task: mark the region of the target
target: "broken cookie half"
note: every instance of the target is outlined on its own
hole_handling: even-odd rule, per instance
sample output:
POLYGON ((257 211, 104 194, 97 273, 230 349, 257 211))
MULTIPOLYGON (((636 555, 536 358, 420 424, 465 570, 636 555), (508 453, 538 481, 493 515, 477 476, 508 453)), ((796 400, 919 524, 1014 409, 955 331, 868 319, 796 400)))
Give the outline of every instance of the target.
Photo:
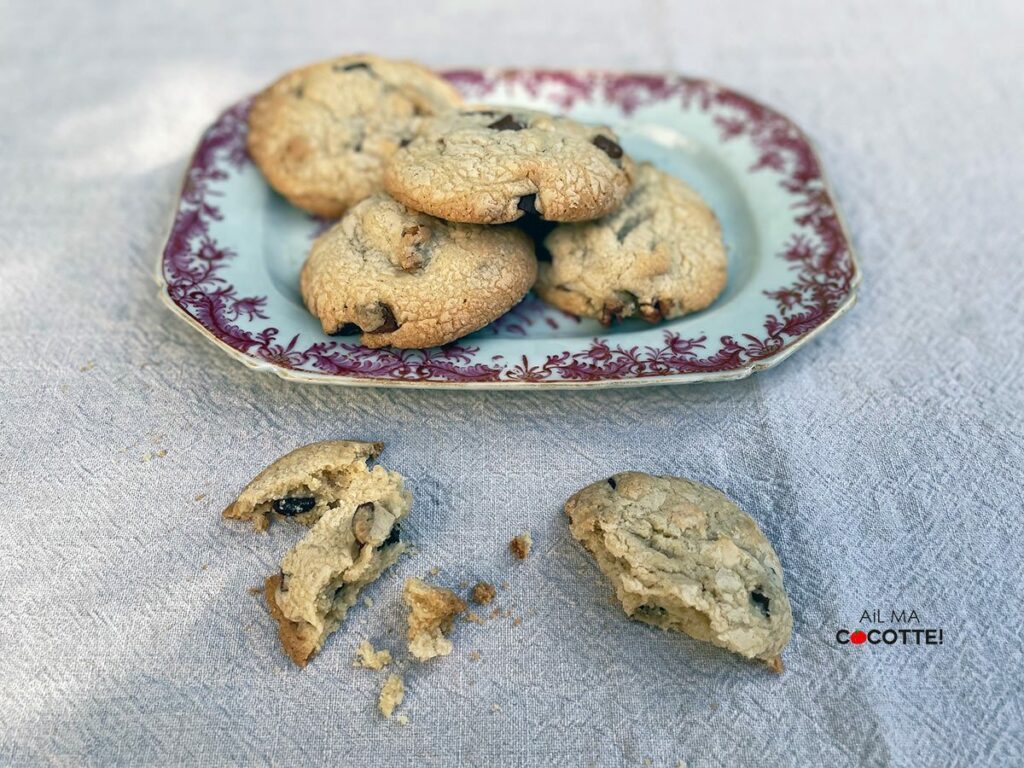
POLYGON ((390 489, 401 486, 401 476, 382 467, 369 467, 367 462, 379 456, 385 446, 381 442, 325 441, 303 446, 276 460, 257 475, 222 513, 225 518, 252 522, 257 530, 266 530, 274 517, 287 517, 308 526, 315 524, 330 507, 354 502, 358 503, 390 489))
POLYGON ((676 477, 658 477, 636 472, 624 472, 586 487, 570 498, 565 505, 572 534, 591 552, 629 617, 665 629, 678 631, 749 658, 762 660, 778 673, 782 671, 781 653, 791 637, 793 621, 790 605, 783 585, 782 568, 777 554, 754 520, 720 491, 702 484, 676 477))
POLYGON ((403 592, 403 600, 409 608, 407 639, 410 654, 420 661, 451 653, 453 649, 452 643, 445 635, 451 631, 455 617, 466 610, 467 604, 451 591, 447 589, 430 585, 418 579, 411 578, 406 580, 403 592))
POLYGON ((378 578, 382 572, 396 561, 405 548, 399 537, 399 522, 411 508, 412 496, 398 481, 375 494, 334 504, 327 509, 305 537, 288 552, 282 561, 280 573, 266 579, 265 594, 271 614, 278 623, 280 638, 286 652, 296 664, 303 667, 322 646, 326 638, 338 628, 363 587, 378 578))

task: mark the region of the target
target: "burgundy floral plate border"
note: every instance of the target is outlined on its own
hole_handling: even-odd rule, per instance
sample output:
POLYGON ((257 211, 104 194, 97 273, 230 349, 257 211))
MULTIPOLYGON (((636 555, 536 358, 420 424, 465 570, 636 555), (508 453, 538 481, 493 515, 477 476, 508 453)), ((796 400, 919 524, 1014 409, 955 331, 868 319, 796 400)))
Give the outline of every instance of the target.
MULTIPOLYGON (((455 70, 444 74, 472 100, 485 100, 500 87, 517 87, 532 95, 540 93, 559 111, 596 101, 619 112, 624 120, 645 105, 672 101, 711 115, 720 142, 749 141, 757 157, 747 172, 775 175, 778 187, 790 197, 794 232, 777 257, 790 264, 791 282, 762 292, 776 308, 745 332, 710 338, 706 335, 687 337, 665 328, 659 345, 625 345, 608 336, 595 335, 583 348, 532 358, 529 354, 480 356, 480 347, 466 341, 426 350, 373 349, 324 336, 306 345, 297 333, 287 338, 269 322, 265 296, 243 295, 224 278, 225 266, 239 255, 213 238, 210 225, 224 218, 215 185, 252 163, 244 147, 250 98, 231 107, 203 134, 188 167, 165 246, 159 260, 157 279, 163 301, 216 345, 250 367, 297 381, 351 385, 459 388, 573 388, 685 383, 740 379, 778 364, 854 305, 860 275, 852 245, 811 142, 791 120, 772 109, 714 82, 674 75, 630 74, 592 71, 501 70, 455 70)), ((515 330, 517 320, 544 309, 532 296, 502 322, 515 330)))

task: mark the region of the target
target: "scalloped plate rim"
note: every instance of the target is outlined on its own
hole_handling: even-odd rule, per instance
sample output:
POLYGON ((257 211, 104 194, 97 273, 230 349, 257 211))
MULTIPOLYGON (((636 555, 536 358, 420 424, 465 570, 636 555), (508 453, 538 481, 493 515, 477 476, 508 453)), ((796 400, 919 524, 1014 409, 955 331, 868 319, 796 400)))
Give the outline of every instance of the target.
MULTIPOLYGON (((194 156, 207 132, 216 121, 203 127, 187 159, 178 193, 175 197, 157 256, 154 276, 161 302, 209 342, 251 370, 274 375, 286 381, 320 385, 369 388, 390 387, 451 390, 472 389, 481 390, 600 389, 738 381, 775 367, 827 329, 856 304, 863 277, 855 247, 834 191, 815 143, 807 133, 788 115, 741 91, 708 77, 684 75, 674 71, 626 71, 592 68, 449 67, 437 72, 444 76, 459 73, 472 72, 496 78, 504 78, 525 73, 564 74, 595 78, 630 75, 643 77, 676 78, 702 83, 736 95, 781 117, 796 129, 817 163, 823 188, 829 198, 847 249, 852 273, 847 295, 827 319, 788 343, 778 351, 764 358, 750 360, 733 369, 716 371, 695 371, 642 377, 587 380, 523 380, 503 379, 472 381, 347 376, 299 371, 250 356, 229 346, 173 300, 164 271, 166 255, 194 156)), ((256 94, 252 94, 228 105, 218 112, 218 119, 235 106, 256 94)))

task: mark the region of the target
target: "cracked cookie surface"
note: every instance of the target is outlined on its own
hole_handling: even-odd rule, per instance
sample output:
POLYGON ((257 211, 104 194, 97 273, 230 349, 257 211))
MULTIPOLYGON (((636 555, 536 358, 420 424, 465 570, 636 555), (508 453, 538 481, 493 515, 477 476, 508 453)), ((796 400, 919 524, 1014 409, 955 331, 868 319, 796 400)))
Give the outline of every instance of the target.
POLYGON ((406 580, 403 591, 403 600, 409 609, 407 635, 409 651, 417 660, 424 661, 437 656, 450 654, 453 649, 452 643, 445 635, 451 631, 455 616, 465 611, 467 604, 451 591, 447 589, 430 585, 418 579, 411 578, 406 580))
POLYGON ((331 505, 343 500, 355 500, 372 497, 402 487, 402 476, 379 466, 370 468, 366 462, 379 456, 385 445, 379 442, 324 441, 303 446, 279 458, 262 470, 223 511, 223 516, 228 519, 251 521, 257 530, 267 530, 272 519, 287 517, 308 526, 314 524, 331 505))
POLYGON ((323 216, 336 217, 349 207, 382 188, 384 163, 401 145, 413 138, 422 117, 439 114, 460 104, 462 99, 452 86, 416 62, 387 59, 366 54, 340 57, 316 63, 287 73, 255 97, 249 115, 248 150, 272 187, 301 209, 323 216))
POLYGON ((536 279, 537 267, 532 241, 515 227, 491 227, 453 223, 411 210, 386 195, 380 193, 358 204, 315 242, 301 273, 300 288, 307 307, 321 322, 326 334, 362 332, 361 343, 370 347, 421 348, 445 344, 478 329, 505 313, 522 299, 536 279))
POLYGON ((285 651, 297 665, 302 666, 321 648, 326 638, 338 628, 363 587, 378 578, 383 571, 395 562, 406 546, 399 539, 399 522, 411 508, 413 498, 400 482, 380 489, 378 494, 360 496, 358 501, 349 499, 338 501, 328 508, 305 536, 283 557, 279 573, 268 578, 265 583, 265 595, 271 614, 278 624, 280 638, 285 651))
POLYGON ((619 209, 596 221, 558 226, 545 237, 544 244, 552 260, 540 264, 536 291, 545 301, 573 315, 598 318, 606 326, 614 320, 637 316, 651 323, 707 308, 724 289, 726 282, 726 252, 717 218, 700 196, 686 184, 644 162, 638 166, 636 184, 619 209))
POLYGON ((747 657, 766 661, 773 668, 781 672, 781 653, 792 633, 792 611, 783 585, 781 565, 776 553, 755 522, 722 492, 705 485, 679 478, 625 472, 597 482, 574 494, 565 505, 572 535, 588 549, 614 587, 618 599, 629 618, 684 633, 747 657))
POLYGON ((418 137, 391 157, 385 170, 385 187, 392 196, 411 207, 451 221, 475 223, 508 223, 529 214, 553 221, 578 221, 596 218, 616 209, 629 191, 635 167, 609 127, 582 124, 570 119, 522 109, 482 106, 424 120, 418 137))

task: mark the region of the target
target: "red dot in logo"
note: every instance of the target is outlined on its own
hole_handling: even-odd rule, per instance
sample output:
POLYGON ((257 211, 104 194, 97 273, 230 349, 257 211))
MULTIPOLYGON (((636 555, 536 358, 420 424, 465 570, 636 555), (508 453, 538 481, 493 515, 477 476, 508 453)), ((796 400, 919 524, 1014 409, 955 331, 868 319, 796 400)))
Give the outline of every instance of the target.
POLYGON ((858 630, 851 633, 850 638, 850 642, 857 645, 862 644, 867 641, 867 637, 866 633, 860 630, 858 630))

